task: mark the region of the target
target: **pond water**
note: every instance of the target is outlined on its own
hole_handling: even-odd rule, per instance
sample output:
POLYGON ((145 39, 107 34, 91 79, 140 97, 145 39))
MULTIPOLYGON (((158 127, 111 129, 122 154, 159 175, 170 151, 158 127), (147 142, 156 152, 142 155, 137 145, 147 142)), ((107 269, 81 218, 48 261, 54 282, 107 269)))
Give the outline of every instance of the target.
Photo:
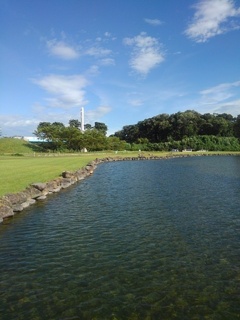
POLYGON ((75 319, 149 320, 180 319, 240 319, 240 157, 234 156, 211 157, 193 157, 163 160, 111 162, 99 165, 94 174, 78 184, 50 197, 46 200, 31 207, 0 225, 0 320, 75 319))

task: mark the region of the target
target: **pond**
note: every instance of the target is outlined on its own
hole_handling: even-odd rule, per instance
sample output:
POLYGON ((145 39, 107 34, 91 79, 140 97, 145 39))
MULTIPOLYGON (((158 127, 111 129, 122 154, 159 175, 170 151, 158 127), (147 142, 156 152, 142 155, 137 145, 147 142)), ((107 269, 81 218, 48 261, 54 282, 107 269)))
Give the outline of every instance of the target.
POLYGON ((147 320, 154 319, 240 319, 240 156, 210 156, 159 160, 110 162, 99 165, 94 174, 81 182, 29 208, 0 225, 0 320, 38 319, 55 320, 80 319, 147 320))

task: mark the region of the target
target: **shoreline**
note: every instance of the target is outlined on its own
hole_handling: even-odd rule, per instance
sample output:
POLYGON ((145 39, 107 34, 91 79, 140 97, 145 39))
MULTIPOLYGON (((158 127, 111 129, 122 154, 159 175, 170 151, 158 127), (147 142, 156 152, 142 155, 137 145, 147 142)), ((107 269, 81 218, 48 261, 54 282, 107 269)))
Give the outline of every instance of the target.
MULTIPOLYGON (((21 212, 26 208, 34 204, 38 201, 42 201, 46 199, 48 195, 59 192, 63 189, 65 189, 74 184, 86 178, 92 174, 99 164, 107 162, 128 161, 158 160, 165 160, 175 158, 193 157, 202 156, 218 156, 223 154, 207 154, 201 153, 197 154, 185 153, 183 154, 173 154, 165 156, 155 156, 150 154, 147 156, 139 154, 137 157, 122 157, 118 156, 102 158, 97 158, 89 163, 84 167, 77 170, 73 172, 69 171, 65 171, 57 178, 45 183, 39 182, 34 183, 30 184, 27 188, 20 192, 7 194, 1 197, 0 198, 0 223, 2 223, 4 219, 10 218, 17 214, 21 212)), ((240 156, 237 154, 229 153, 223 156, 240 156)))

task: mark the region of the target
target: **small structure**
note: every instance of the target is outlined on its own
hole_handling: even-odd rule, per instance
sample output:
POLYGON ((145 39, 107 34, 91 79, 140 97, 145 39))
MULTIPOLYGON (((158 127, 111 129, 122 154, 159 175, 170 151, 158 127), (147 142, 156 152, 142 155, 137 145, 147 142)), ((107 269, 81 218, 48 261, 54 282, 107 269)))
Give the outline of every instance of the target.
POLYGON ((25 136, 23 137, 22 138, 22 139, 28 142, 33 143, 38 143, 49 142, 43 139, 40 139, 36 137, 25 136))
POLYGON ((82 106, 81 111, 81 131, 84 132, 84 109, 82 106))

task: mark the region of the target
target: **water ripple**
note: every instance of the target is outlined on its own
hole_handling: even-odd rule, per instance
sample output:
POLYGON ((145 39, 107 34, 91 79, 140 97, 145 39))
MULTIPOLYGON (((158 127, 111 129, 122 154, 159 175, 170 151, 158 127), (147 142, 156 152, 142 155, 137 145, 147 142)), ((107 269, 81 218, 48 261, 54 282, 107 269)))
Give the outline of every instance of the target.
POLYGON ((26 210, 26 212, 5 222, 0 227, 0 320, 73 319, 110 319, 114 320, 159 319, 240 319, 239 297, 240 266, 239 262, 240 218, 240 157, 201 157, 191 159, 173 159, 165 161, 151 161, 111 163, 100 165, 93 175, 75 187, 53 196, 44 202, 26 210))

